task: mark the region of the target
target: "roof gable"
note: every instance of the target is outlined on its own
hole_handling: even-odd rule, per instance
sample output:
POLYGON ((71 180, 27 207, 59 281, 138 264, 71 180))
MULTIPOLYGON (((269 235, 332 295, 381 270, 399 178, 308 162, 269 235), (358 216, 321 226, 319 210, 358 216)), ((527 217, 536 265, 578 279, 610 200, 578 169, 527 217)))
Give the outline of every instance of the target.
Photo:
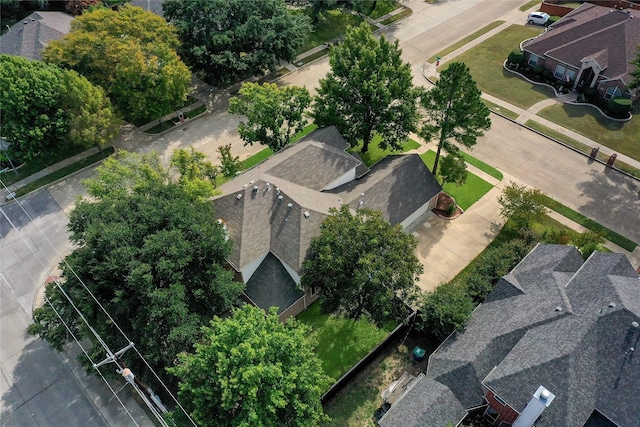
POLYGON ((70 31, 71 22, 75 17, 62 12, 38 11, 32 13, 21 21, 12 26, 7 32, 0 37, 0 53, 24 57, 31 60, 41 60, 41 50, 52 40, 59 40, 70 31))

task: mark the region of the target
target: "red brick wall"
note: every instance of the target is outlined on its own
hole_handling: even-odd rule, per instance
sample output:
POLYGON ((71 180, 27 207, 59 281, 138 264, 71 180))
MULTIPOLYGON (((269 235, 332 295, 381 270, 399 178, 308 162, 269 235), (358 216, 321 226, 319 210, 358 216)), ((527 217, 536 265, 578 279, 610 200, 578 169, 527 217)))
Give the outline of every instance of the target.
POLYGON ((633 9, 640 10, 640 3, 636 2, 632 2, 624 0, 591 0, 588 2, 595 4, 606 7, 610 8, 625 9, 633 9))
POLYGON ((519 413, 507 405, 503 405, 494 399, 494 394, 491 390, 487 390, 485 394, 485 398, 487 402, 499 415, 498 419, 496 421, 496 425, 503 421, 512 424, 516 420, 519 415, 519 413))
POLYGON ((555 1, 551 0, 547 0, 542 2, 540 9, 540 11, 545 12, 552 16, 560 16, 560 17, 564 16, 573 10, 573 8, 560 5, 561 4, 555 4, 555 1))

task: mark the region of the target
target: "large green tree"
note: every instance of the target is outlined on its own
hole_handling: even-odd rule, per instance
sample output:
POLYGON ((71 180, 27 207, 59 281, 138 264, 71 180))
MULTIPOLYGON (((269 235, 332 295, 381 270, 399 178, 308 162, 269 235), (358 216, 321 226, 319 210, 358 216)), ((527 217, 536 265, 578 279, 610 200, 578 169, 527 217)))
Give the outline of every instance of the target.
POLYGON ((205 75, 207 80, 213 84, 220 85, 263 73, 266 70, 274 70, 279 60, 292 61, 296 58, 296 51, 304 42, 311 29, 309 20, 304 14, 296 13, 287 6, 284 0, 165 0, 162 5, 165 16, 177 26, 180 37, 183 43, 181 53, 187 62, 205 75))
POLYGON ((278 151, 289 144, 293 135, 303 130, 306 123, 304 114, 311 101, 311 96, 306 88, 293 86, 279 86, 275 84, 266 83, 262 85, 255 83, 244 83, 239 92, 239 96, 231 99, 229 112, 246 116, 247 121, 241 121, 238 126, 239 134, 246 144, 252 144, 256 142, 266 145, 274 151, 278 151))
POLYGON ((60 40, 51 42, 43 51, 43 59, 65 68, 74 69, 94 83, 103 87, 120 113, 129 121, 138 122, 157 118, 178 108, 185 99, 192 75, 175 51, 180 46, 175 27, 167 23, 162 17, 137 7, 123 6, 117 11, 105 8, 89 10, 72 21, 70 33, 60 40))
POLYGON ((109 100, 101 88, 93 85, 85 78, 74 71, 63 70, 56 66, 39 61, 30 61, 21 57, 0 54, 0 113, 2 117, 2 136, 11 142, 11 154, 19 160, 29 160, 39 153, 46 156, 57 152, 71 145, 87 148, 96 145, 100 147, 111 141, 117 134, 119 123, 109 100))
POLYGON ((449 140, 451 139, 467 147, 471 147, 476 144, 478 137, 483 135, 483 131, 490 128, 491 122, 489 118, 490 112, 480 98, 481 93, 471 75, 469 69, 464 63, 454 62, 447 67, 441 74, 434 88, 430 90, 421 99, 421 104, 424 110, 425 118, 419 133, 426 141, 437 137, 438 147, 432 173, 436 176, 441 151, 454 152, 457 148, 449 140))
POLYGON ((180 378, 179 399, 194 420, 202 427, 269 426, 314 426, 326 419, 319 400, 330 384, 330 380, 323 372, 320 361, 313 352, 313 343, 309 341, 309 329, 292 318, 285 323, 279 321, 276 308, 272 308, 268 313, 249 305, 234 311, 232 316, 224 319, 216 317, 208 327, 203 328, 203 339, 195 345, 195 353, 179 355, 177 366, 168 370, 180 378))
POLYGON ((414 253, 418 242, 412 235, 404 233, 400 225, 393 226, 383 218, 381 212, 368 209, 360 209, 353 215, 346 204, 339 209, 331 209, 329 217, 323 221, 319 235, 312 239, 304 265, 302 285, 319 289, 325 310, 342 314, 355 319, 365 316, 379 324, 390 319, 403 320, 407 315, 405 303, 413 303, 419 291, 415 283, 422 271, 422 266, 414 253))
POLYGON ((629 85, 630 88, 640 88, 640 45, 638 45, 638 51, 635 58, 631 61, 631 64, 635 66, 635 70, 631 73, 633 80, 629 85))
POLYGON ((447 283, 439 286, 433 291, 425 294, 421 300, 419 319, 417 323, 417 328, 425 331, 431 334, 437 338, 443 340, 450 334, 455 331, 463 328, 474 309, 475 305, 472 299, 468 294, 465 286, 454 283, 447 283))
POLYGON ((511 220, 518 228, 523 227, 528 227, 534 221, 539 221, 542 216, 548 211, 544 203, 544 195, 539 189, 531 188, 512 182, 504 188, 498 200, 501 207, 501 216, 506 220, 511 220))
POLYGON ((321 80, 312 115, 319 126, 335 125, 350 145, 356 146, 363 141, 362 152, 366 152, 375 133, 381 137, 380 147, 385 148, 400 149, 410 132, 415 130, 419 119, 416 103, 421 91, 414 87, 409 63, 402 62, 398 41, 392 43, 383 36, 377 41, 371 34, 368 23, 357 27, 348 28, 343 41, 332 49, 330 53, 331 72, 321 80))
MULTIPOLYGON (((88 180, 87 189, 91 199, 80 200, 70 215, 70 239, 76 248, 61 263, 63 288, 113 352, 128 344, 83 286, 87 287, 133 342, 155 370, 163 372, 165 367, 173 364, 178 353, 189 350, 201 336, 201 327, 216 315, 224 312, 234 306, 245 285, 233 281, 233 273, 226 268, 226 258, 230 249, 224 230, 216 221, 211 204, 194 198, 184 191, 180 183, 171 180, 169 171, 163 168, 157 155, 120 154, 118 160, 111 158, 97 169, 97 176, 88 180)), ((58 350, 70 339, 63 324, 49 304, 34 311, 34 322, 28 330, 42 337, 58 350)), ((49 286, 44 293, 71 330, 80 338, 94 338, 57 286, 49 286)), ((149 379, 149 371, 133 352, 128 352, 121 358, 142 380, 149 379)), ((94 340, 90 353, 95 362, 107 356, 99 343, 94 340)))

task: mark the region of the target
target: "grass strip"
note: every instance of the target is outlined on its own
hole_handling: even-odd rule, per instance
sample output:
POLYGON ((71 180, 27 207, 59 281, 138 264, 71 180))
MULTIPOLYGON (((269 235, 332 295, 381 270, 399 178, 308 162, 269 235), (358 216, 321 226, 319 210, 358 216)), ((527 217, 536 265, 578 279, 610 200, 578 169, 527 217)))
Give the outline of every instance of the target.
POLYGON ((541 2, 541 0, 531 0, 519 7, 520 12, 521 11, 525 11, 530 9, 541 2))
POLYGON ((629 239, 605 227, 568 207, 545 195, 543 197, 544 203, 547 207, 592 231, 598 233, 606 239, 630 252, 634 251, 637 246, 637 244, 629 239))
POLYGON ((389 25, 412 14, 413 13, 412 9, 405 7, 404 10, 399 13, 388 18, 381 22, 384 25, 389 25))
POLYGON ((388 148, 384 150, 378 145, 382 138, 376 134, 369 144, 367 153, 362 153, 361 150, 362 144, 360 143, 356 146, 348 149, 347 152, 352 153, 357 153, 367 166, 370 167, 389 155, 398 153, 399 152, 406 152, 412 149, 418 148, 421 144, 410 138, 407 139, 400 150, 392 150, 388 148))
POLYGON ((494 112, 499 113, 513 120, 516 120, 519 116, 519 114, 492 102, 488 100, 484 99, 482 99, 482 101, 490 110, 494 112))
POLYGON ((476 158, 465 152, 461 151, 461 153, 466 162, 472 165, 486 173, 496 179, 500 181, 503 179, 503 175, 500 171, 484 162, 476 158))
MULTIPOLYGON (((525 124, 525 126, 529 127, 545 135, 561 142, 587 155, 590 155, 592 147, 589 146, 546 126, 532 120, 528 120, 525 124)), ((615 165, 616 168, 640 179, 640 170, 622 161, 616 160, 615 165)), ((599 152, 597 156, 598 159, 604 162, 608 161, 608 156, 603 153, 599 152)))
POLYGON ((476 39, 482 35, 503 24, 506 21, 500 20, 493 22, 459 41, 449 46, 445 49, 437 53, 429 58, 427 62, 435 64, 437 57, 443 57, 476 39))
POLYGON ((113 154, 115 150, 114 147, 108 147, 101 153, 97 153, 79 161, 51 173, 28 184, 17 189, 16 192, 16 197, 22 196, 37 189, 47 185, 57 180, 65 177, 75 172, 93 164, 113 154))
POLYGON ((298 61, 294 64, 298 67, 305 65, 315 60, 328 54, 328 49, 324 49, 322 50, 317 52, 313 54, 303 58, 299 61, 298 61))

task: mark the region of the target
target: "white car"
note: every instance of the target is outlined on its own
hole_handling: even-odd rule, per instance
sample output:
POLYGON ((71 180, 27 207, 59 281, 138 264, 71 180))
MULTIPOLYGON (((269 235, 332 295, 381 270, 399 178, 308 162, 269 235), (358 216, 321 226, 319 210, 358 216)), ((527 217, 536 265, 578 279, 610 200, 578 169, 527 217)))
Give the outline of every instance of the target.
POLYGON ((528 15, 528 16, 527 20, 528 24, 533 25, 535 24, 540 25, 545 25, 546 23, 550 17, 550 15, 544 12, 533 12, 528 15))

